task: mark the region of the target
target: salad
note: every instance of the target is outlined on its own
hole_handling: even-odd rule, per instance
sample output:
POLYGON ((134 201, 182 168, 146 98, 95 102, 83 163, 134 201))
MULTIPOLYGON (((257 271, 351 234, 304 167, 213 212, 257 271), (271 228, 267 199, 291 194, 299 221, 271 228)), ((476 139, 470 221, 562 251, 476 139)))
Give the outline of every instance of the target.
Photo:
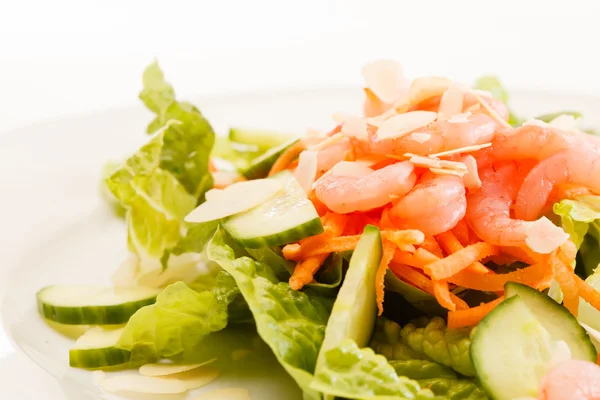
MULTIPOLYGON (((51 285, 37 292, 38 312, 55 327, 80 326, 86 331, 75 342, 68 356, 72 367, 101 371, 132 370, 126 373, 100 377, 104 390, 165 394, 183 393, 219 378, 218 360, 205 356, 206 349, 231 332, 256 333, 303 392, 305 400, 338 399, 390 400, 395 399, 600 399, 600 268, 600 137, 579 127, 580 113, 562 112, 522 120, 508 108, 508 94, 495 77, 481 77, 473 88, 441 77, 406 78, 399 63, 382 59, 364 66, 364 115, 336 115, 328 133, 311 132, 303 136, 232 127, 228 136, 216 136, 206 118, 194 105, 178 100, 156 62, 145 70, 140 98, 155 117, 148 126, 149 141, 124 161, 107 165, 102 192, 126 225, 129 256, 112 276, 113 287, 51 285)), ((208 392, 198 399, 251 399, 247 389, 231 388, 208 392)), ((244 351, 226 355, 243 364, 244 351)))

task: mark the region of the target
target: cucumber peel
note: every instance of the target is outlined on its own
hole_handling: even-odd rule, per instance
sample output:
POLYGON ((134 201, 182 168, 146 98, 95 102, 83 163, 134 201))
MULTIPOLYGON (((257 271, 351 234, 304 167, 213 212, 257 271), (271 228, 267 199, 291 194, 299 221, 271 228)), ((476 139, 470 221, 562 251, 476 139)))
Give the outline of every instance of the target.
POLYGON ((104 369, 121 365, 125 366, 129 363, 130 357, 130 352, 116 347, 116 344, 122 333, 125 328, 113 329, 106 329, 99 327, 95 327, 87 332, 77 340, 74 347, 69 350, 69 362, 71 367, 90 369, 104 369))

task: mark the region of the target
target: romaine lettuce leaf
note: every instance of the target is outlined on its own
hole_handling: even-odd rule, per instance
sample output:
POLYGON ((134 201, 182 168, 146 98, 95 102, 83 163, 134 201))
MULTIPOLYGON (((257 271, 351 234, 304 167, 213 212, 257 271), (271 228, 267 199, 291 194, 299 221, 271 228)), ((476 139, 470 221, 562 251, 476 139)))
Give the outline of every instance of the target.
POLYGON ((174 283, 163 290, 158 296, 155 304, 141 308, 130 319, 117 344, 119 348, 131 351, 131 364, 136 365, 157 361, 162 358, 173 356, 194 348, 209 333, 219 331, 226 327, 228 320, 227 308, 239 292, 233 279, 223 271, 219 276, 213 290, 199 293, 191 289, 182 282, 174 283))
POLYGON ((426 360, 411 359, 409 360, 390 360, 389 362, 399 376, 404 376, 409 378, 418 380, 422 379, 441 378, 457 379, 457 373, 452 369, 435 362, 426 360))
POLYGON ((433 398, 433 393, 428 390, 422 390, 417 382, 405 377, 399 377, 393 368, 383 356, 375 354, 371 348, 360 349, 355 342, 350 339, 344 339, 339 345, 325 352, 322 366, 315 376, 312 387, 322 392, 345 398, 378 400, 390 398, 403 399, 424 399, 433 398))
POLYGON ((461 379, 443 378, 418 379, 420 386, 429 388, 435 395, 435 399, 454 400, 488 400, 489 398, 485 392, 477 383, 472 380, 466 379, 461 379))
POLYGON ((332 305, 330 300, 313 293, 308 293, 291 290, 287 282, 280 282, 268 266, 243 255, 243 251, 235 246, 222 230, 218 229, 206 248, 206 253, 209 260, 216 262, 234 278, 254 317, 258 332, 262 339, 270 346, 278 360, 304 391, 306 398, 318 399, 320 396, 309 388, 316 362, 318 353, 323 340, 326 325, 332 305))

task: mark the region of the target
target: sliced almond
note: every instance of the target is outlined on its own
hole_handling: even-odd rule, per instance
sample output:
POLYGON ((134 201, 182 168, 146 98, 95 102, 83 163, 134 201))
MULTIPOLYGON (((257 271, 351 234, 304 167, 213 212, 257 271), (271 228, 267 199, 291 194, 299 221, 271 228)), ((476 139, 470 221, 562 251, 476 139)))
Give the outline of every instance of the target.
POLYGON ((212 173, 214 183, 213 183, 216 189, 210 189, 213 190, 220 190, 220 188, 225 188, 241 180, 246 180, 238 172, 234 171, 216 171, 212 173))
POLYGON ((249 393, 248 389, 236 388, 225 388, 221 389, 217 389, 211 392, 205 393, 194 399, 195 400, 252 400, 249 393))
POLYGON ((418 129, 426 126, 435 121, 437 117, 437 113, 428 111, 414 111, 397 115, 396 115, 383 122, 379 127, 377 131, 377 137, 382 140, 402 137, 418 129))
POLYGON ((460 161, 466 165, 467 169, 467 173, 463 177, 465 187, 471 191, 477 191, 481 186, 482 182, 479 176, 477 164, 476 160, 472 155, 463 156, 460 161))
POLYGON ((368 139, 367 123, 364 119, 355 117, 347 117, 342 125, 341 132, 344 136, 349 137, 355 137, 361 140, 365 140, 368 139))
POLYGON ((324 149, 340 142, 347 139, 341 132, 339 132, 327 138, 319 143, 309 147, 308 150, 312 150, 316 151, 324 149))
POLYGON ((563 244, 569 239, 569 235, 561 228, 555 225, 546 217, 543 217, 535 221, 527 222, 523 222, 526 236, 525 242, 530 249, 541 254, 548 254, 563 244))
POLYGON ((452 82, 448 79, 443 77, 421 77, 413 80, 409 90, 409 101, 411 105, 416 105, 432 97, 443 95, 446 90, 448 89, 452 82))
POLYGON ((191 390, 199 388, 205 386, 210 383, 214 381, 220 374, 218 370, 208 367, 201 367, 196 369, 172 375, 170 375, 168 379, 172 379, 177 380, 184 383, 187 390, 191 390))
POLYGON ((469 122, 469 117, 472 115, 471 112, 466 112, 452 115, 447 121, 447 122, 452 123, 465 123, 469 122))
POLYGON ((486 109, 492 118, 493 118, 499 123, 503 126, 507 128, 511 128, 513 127, 501 117, 498 114, 495 110, 488 105, 488 104, 481 96, 477 91, 472 91, 473 96, 474 96, 481 105, 482 106, 486 109))
POLYGON ((271 179, 259 179, 248 181, 235 183, 227 187, 219 193, 215 193, 211 198, 200 205, 185 217, 185 222, 196 223, 200 223, 219 219, 242 212, 246 211, 268 200, 281 190, 282 184, 279 180, 271 179))
POLYGON ((408 160, 417 166, 421 167, 443 169, 449 169, 463 171, 467 171, 467 167, 463 163, 454 161, 441 160, 428 157, 421 156, 410 153, 405 153, 403 156, 410 159, 408 160))
POLYGON ((373 170, 363 164, 357 162, 341 161, 334 166, 331 170, 333 175, 338 176, 358 178, 361 178, 373 172, 373 170))
POLYGON ((438 120, 445 120, 449 118, 454 115, 461 113, 463 105, 464 94, 460 87, 454 84, 451 84, 442 96, 439 107, 438 112, 438 120))
POLYGON ((154 377, 171 375, 193 370, 200 367, 211 363, 216 361, 216 357, 215 359, 208 360, 202 363, 192 364, 174 364, 160 363, 148 364, 144 365, 139 368, 139 373, 144 376, 154 377))
POLYGON ((433 158, 437 158, 449 156, 457 154, 462 154, 466 153, 475 152, 484 148, 490 147, 493 144, 490 142, 484 144, 467 146, 464 147, 446 151, 432 154, 428 155, 428 157, 433 158))
POLYGON ((364 65, 361 71, 367 86, 377 97, 385 103, 394 103, 402 94, 402 92, 407 90, 408 82, 404 76, 402 65, 395 61, 391 60, 378 60, 364 65))
POLYGON ((223 190, 223 189, 214 188, 209 190, 205 193, 205 197, 207 201, 210 201, 220 194, 223 190))
POLYGON ((295 172, 295 176, 298 181, 303 189, 308 195, 312 190, 312 186, 316 178, 317 173, 318 159, 318 152, 313 150, 305 150, 300 153, 298 161, 298 166, 295 172))
POLYGON ((429 168, 429 170, 437 175, 450 175, 462 177, 466 175, 467 171, 453 169, 435 168, 429 168))
POLYGON ((125 374, 104 379, 100 384, 105 391, 112 392, 129 391, 131 392, 153 394, 175 394, 187 392, 188 388, 186 384, 180 380, 176 379, 170 379, 154 377, 149 377, 136 374, 125 374))

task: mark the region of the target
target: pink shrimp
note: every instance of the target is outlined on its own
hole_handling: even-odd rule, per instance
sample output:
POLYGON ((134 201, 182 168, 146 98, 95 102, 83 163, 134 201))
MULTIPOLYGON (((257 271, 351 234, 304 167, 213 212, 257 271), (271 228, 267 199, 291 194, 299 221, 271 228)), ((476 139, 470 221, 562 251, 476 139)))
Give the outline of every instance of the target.
POLYGON ((318 151, 317 158, 317 170, 321 172, 326 171, 330 169, 339 162, 344 160, 346 156, 351 149, 351 147, 349 139, 345 139, 338 143, 337 143, 318 151))
POLYGON ((434 175, 433 177, 425 176, 420 181, 406 196, 395 203, 389 214, 392 223, 402 229, 417 229, 428 235, 436 235, 451 229, 464 217, 466 209, 465 190, 461 178, 450 175, 434 175))
POLYGON ((538 396, 538 400, 600 400, 600 366, 588 361, 573 360, 563 363, 544 376, 541 381, 538 396))
POLYGON ((583 137, 579 134, 575 134, 550 127, 543 127, 535 125, 525 125, 510 132, 497 134, 492 143, 492 147, 485 151, 493 160, 535 159, 541 160, 550 156, 562 150, 583 145, 583 137))
POLYGON ((596 193, 600 193, 600 155, 592 149, 582 148, 563 150, 539 162, 529 173, 525 179, 518 193, 515 209, 515 215, 519 218, 526 220, 531 220, 538 217, 546 204, 554 187, 560 184, 573 184, 585 187, 596 193))
POLYGON ((566 240, 565 233, 545 218, 534 222, 528 222, 511 218, 510 211, 521 181, 523 173, 514 162, 500 165, 498 169, 488 168, 481 171, 480 175, 482 184, 479 190, 468 195, 466 216, 468 224, 479 238, 491 244, 502 246, 529 247, 540 253, 548 253, 556 248, 566 240))
POLYGON ((395 198, 403 196, 414 186, 416 179, 413 164, 406 161, 393 164, 372 172, 363 177, 336 176, 332 174, 325 176, 318 181, 315 190, 316 197, 332 211, 342 214, 350 213, 356 211, 365 211, 380 207, 388 203, 395 198))
POLYGON ((388 154, 403 155, 407 153, 426 155, 473 145, 487 143, 493 140, 496 129, 495 121, 490 117, 484 114, 475 114, 467 117, 464 121, 452 122, 448 121, 439 121, 399 138, 382 140, 378 138, 376 132, 370 132, 371 152, 378 154, 388 154))

